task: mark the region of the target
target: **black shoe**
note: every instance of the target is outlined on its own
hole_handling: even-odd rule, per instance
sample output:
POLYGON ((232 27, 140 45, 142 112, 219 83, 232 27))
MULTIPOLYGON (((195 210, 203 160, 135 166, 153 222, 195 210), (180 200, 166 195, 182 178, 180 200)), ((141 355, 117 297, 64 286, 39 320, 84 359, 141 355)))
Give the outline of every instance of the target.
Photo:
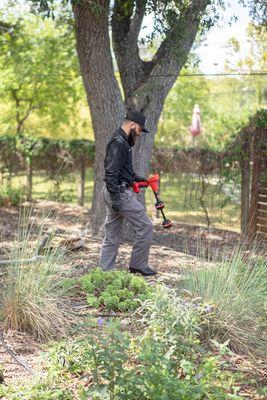
POLYGON ((129 269, 130 273, 140 273, 144 276, 149 276, 156 275, 157 273, 156 271, 149 267, 144 268, 140 269, 136 269, 131 267, 129 269))

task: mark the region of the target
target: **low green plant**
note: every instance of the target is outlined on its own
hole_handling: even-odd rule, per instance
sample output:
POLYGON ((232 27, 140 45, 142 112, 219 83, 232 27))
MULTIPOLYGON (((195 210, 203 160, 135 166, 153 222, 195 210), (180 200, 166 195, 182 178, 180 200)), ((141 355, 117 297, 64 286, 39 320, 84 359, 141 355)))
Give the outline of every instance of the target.
POLYGON ((175 293, 159 286, 151 299, 144 303, 142 308, 143 316, 141 321, 145 328, 142 335, 134 338, 122 330, 121 323, 109 321, 103 323, 100 330, 96 331, 92 330, 90 336, 73 342, 63 343, 53 349, 49 357, 49 366, 63 376, 88 376, 89 383, 80 388, 80 399, 86 399, 99 400, 104 398, 112 400, 157 400, 166 399, 170 400, 221 399, 241 399, 236 393, 235 383, 232 373, 229 377, 220 370, 220 358, 211 355, 199 346, 198 334, 201 317, 199 310, 187 306, 182 300, 175 297, 175 293))
POLYGON ((55 384, 46 381, 44 382, 37 382, 33 384, 13 385, 6 386, 4 385, 0 385, 0 398, 11 400, 65 400, 73 400, 73 394, 70 389, 58 386, 55 384))
POLYGON ((55 248, 49 251, 42 252, 42 255, 37 255, 36 250, 42 240, 44 233, 44 226, 45 216, 39 216, 41 219, 41 224, 38 233, 34 232, 34 222, 37 217, 33 217, 30 210, 29 213, 21 218, 20 223, 21 227, 18 233, 17 239, 13 243, 14 246, 9 263, 6 267, 2 267, 4 271, 3 278, 3 285, 0 296, 0 311, 3 316, 3 322, 4 328, 23 332, 27 332, 39 340, 45 340, 64 332, 69 315, 69 311, 64 303, 64 297, 65 291, 61 284, 62 279, 66 276, 63 265, 66 261, 65 257, 60 248, 55 248), (34 242, 36 247, 32 247, 33 239, 34 234, 34 242))
POLYGON ((142 316, 140 321, 146 329, 146 333, 142 340, 146 341, 151 338, 161 343, 167 348, 175 348, 176 356, 180 358, 189 357, 193 363, 195 360, 195 353, 197 354, 200 346, 200 342, 199 338, 201 333, 202 315, 202 309, 194 307, 194 304, 185 302, 184 300, 177 296, 177 292, 162 285, 157 285, 152 293, 151 298, 144 302, 139 311, 142 316))
POLYGON ((212 339, 216 339, 222 342, 229 340, 229 344, 230 348, 238 352, 246 352, 257 354, 267 348, 266 339, 263 334, 266 330, 266 320, 264 307, 266 303, 267 287, 267 281, 266 258, 251 251, 250 257, 245 259, 240 250, 236 250, 236 252, 231 260, 223 262, 198 270, 188 270, 179 287, 192 299, 196 297, 198 306, 205 309, 205 304, 208 305, 207 310, 206 317, 203 321, 203 337, 204 341, 208 342, 212 339))
POLYGON ((21 188, 15 188, 7 186, 3 186, 1 187, 0 188, 0 206, 6 206, 8 207, 13 206, 17 206, 20 204, 21 200, 23 197, 23 190, 22 192, 21 188))
POLYGON ((143 315, 141 320, 136 322, 142 324, 141 336, 135 337, 125 332, 120 322, 109 319, 96 321, 89 334, 78 339, 56 344, 50 351, 46 359, 47 377, 31 386, 25 385, 21 388, 7 388, 1 393, 9 393, 10 400, 24 399, 39 400, 76 398, 80 400, 99 400, 103 399, 114 400, 178 400, 204 400, 242 399, 238 396, 233 373, 229 375, 221 371, 219 356, 213 356, 199 346, 199 336, 201 320, 201 313, 198 308, 191 307, 182 300, 178 298, 174 291, 157 286, 150 299, 144 302, 140 311, 143 315))
POLYGON ((66 293, 73 292, 77 288, 78 284, 77 279, 73 278, 65 278, 67 279, 63 279, 61 283, 62 289, 66 291, 66 293))
POLYGON ((105 272, 98 268, 97 268, 80 278, 80 284, 82 288, 87 294, 87 302, 92 307, 97 307, 102 306, 109 310, 118 310, 123 311, 134 310, 139 306, 141 302, 149 298, 152 292, 152 289, 142 277, 134 276, 125 271, 115 271, 105 272))

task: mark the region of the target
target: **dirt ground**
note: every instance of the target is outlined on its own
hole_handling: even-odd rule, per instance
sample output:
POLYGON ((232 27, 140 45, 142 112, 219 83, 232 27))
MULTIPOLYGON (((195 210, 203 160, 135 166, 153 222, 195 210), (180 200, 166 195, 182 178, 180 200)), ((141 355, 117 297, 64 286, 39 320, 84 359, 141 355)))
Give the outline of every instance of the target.
MULTIPOLYGON (((63 242, 68 238, 74 238, 74 242, 79 235, 82 239, 81 247, 71 254, 76 266, 75 274, 79 275, 97 266, 101 243, 100 239, 91 237, 88 233, 89 214, 87 210, 81 207, 42 201, 33 204, 32 208, 26 207, 25 210, 30 211, 28 218, 22 217, 20 211, 16 208, 0 208, 0 231, 2 237, 0 251, 0 260, 10 257, 11 245, 15 238, 18 231, 18 226, 31 226, 32 246, 36 246, 36 237, 40 224, 45 232, 51 229, 56 231, 55 239, 63 242)), ((181 278, 183 271, 188 268, 200 266, 221 254, 230 254, 241 239, 238 233, 175 223, 170 230, 164 232, 160 221, 155 221, 154 238, 150 254, 150 263, 158 272, 156 279, 171 285, 181 278), (205 255, 206 261, 201 260, 197 255, 205 255)), ((39 355, 46 349, 46 345, 38 343, 26 334, 14 332, 4 333, 4 339, 7 346, 15 352, 21 361, 25 362, 35 373, 41 373, 42 367, 42 360, 39 355)), ((3 370, 5 382, 13 382, 30 376, 30 373, 20 366, 1 344, 0 349, 0 365, 3 370)), ((241 370, 262 385, 266 377, 263 366, 260 361, 257 368, 253 367, 248 360, 238 357, 231 361, 235 370, 241 370)), ((117 263, 117 269, 127 269, 131 252, 131 243, 123 243, 120 248, 117 263)), ((243 387, 244 398, 256 399, 253 393, 253 386, 243 387)))

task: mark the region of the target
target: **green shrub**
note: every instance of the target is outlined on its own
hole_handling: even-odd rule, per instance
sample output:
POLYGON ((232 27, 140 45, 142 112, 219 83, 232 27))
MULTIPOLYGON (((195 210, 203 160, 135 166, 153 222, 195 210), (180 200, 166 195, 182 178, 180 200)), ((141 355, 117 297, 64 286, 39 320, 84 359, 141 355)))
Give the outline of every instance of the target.
POLYGON ((66 292, 67 293, 75 291, 76 287, 77 289, 77 284, 78 284, 76 279, 74 278, 67 278, 62 280, 61 284, 62 290, 63 288, 66 292))
POLYGON ((2 186, 1 188, 0 186, 0 206, 8 206, 6 207, 14 206, 18 206, 21 202, 22 197, 23 199, 23 194, 22 190, 18 188, 14 188, 6 186, 2 186))
POLYGON ((175 346, 175 351, 179 351, 179 355, 175 354, 181 358, 189 356, 192 363, 195 359, 195 353, 198 353, 200 342, 199 337, 201 332, 202 316, 201 310, 196 308, 191 304, 185 302, 177 296, 175 290, 169 289, 161 285, 157 285, 149 300, 145 301, 140 309, 140 312, 142 316, 141 321, 146 328, 146 334, 143 340, 145 341, 152 338, 167 347, 175 346))
POLYGON ((63 376, 70 373, 74 376, 89 376, 90 386, 80 389, 81 399, 88 399, 99 400, 103 398, 118 400, 159 400, 166 399, 170 400, 219 399, 237 399, 242 398, 235 394, 234 375, 229 376, 221 371, 219 357, 211 356, 199 348, 198 331, 199 312, 188 308, 180 300, 176 302, 171 316, 165 314, 166 322, 164 318, 164 312, 172 309, 174 295, 170 292, 159 288, 153 299, 148 302, 143 308, 145 315, 143 322, 146 328, 142 336, 131 338, 128 333, 123 333, 122 328, 119 323, 109 323, 102 325, 101 331, 75 342, 62 344, 53 349, 49 357, 49 367, 63 376), (155 314, 149 316, 149 312, 153 309, 155 314), (182 310, 182 315, 176 314, 182 310), (192 329, 192 333, 188 332, 192 329))
POLYGON ((118 310, 123 311, 134 310, 139 306, 141 302, 149 298, 152 291, 152 289, 142 277, 136 277, 125 271, 115 271, 105 272, 98 268, 97 268, 80 278, 80 283, 82 288, 87 294, 87 302, 92 307, 104 306, 107 310, 118 310))
POLYGON ((100 302, 98 298, 90 294, 88 294, 87 297, 87 302, 90 307, 94 308, 98 308, 100 304, 100 302))
POLYGON ((110 319, 102 323, 100 330, 91 330, 89 335, 78 339, 60 343, 52 348, 46 360, 47 372, 47 383, 38 383, 24 391, 13 389, 17 395, 9 398, 16 400, 20 398, 42 400, 48 399, 52 387, 56 388, 57 398, 51 395, 51 399, 55 398, 67 400, 71 398, 68 390, 73 390, 78 400, 98 400, 102 399, 117 400, 178 400, 204 400, 241 399, 235 394, 238 389, 234 386, 235 379, 233 374, 228 375, 220 369, 220 358, 212 356, 200 348, 198 335, 200 330, 201 312, 196 308, 190 307, 177 297, 174 291, 158 286, 150 299, 145 302, 142 307, 143 315, 141 322, 144 327, 141 335, 135 338, 124 332, 119 322, 114 322, 110 319), (27 397, 28 393, 32 393, 32 397, 27 397))
POLYGON ((258 255, 250 254, 250 259, 244 260, 240 251, 237 252, 231 261, 217 264, 197 271, 193 270, 189 270, 186 274, 185 278, 181 281, 181 288, 186 290, 186 294, 190 293, 192 298, 198 298, 198 304, 205 310, 205 304, 212 305, 207 307, 206 323, 203 326, 203 340, 215 339, 224 342, 229 339, 229 344, 232 349, 239 352, 250 352, 257 353, 266 348, 266 339, 263 334, 266 329, 266 323, 264 305, 266 303, 267 285, 267 280, 266 259, 258 255))

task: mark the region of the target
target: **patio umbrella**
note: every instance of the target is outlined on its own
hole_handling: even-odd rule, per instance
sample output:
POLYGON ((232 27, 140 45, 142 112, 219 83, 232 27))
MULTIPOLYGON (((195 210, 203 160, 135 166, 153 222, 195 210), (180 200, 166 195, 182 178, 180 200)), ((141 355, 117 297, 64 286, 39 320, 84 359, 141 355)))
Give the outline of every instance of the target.
POLYGON ((201 132, 201 128, 200 113, 200 109, 198 104, 195 104, 193 111, 193 113, 191 123, 190 130, 192 137, 193 147, 195 143, 195 137, 199 135, 201 132))

